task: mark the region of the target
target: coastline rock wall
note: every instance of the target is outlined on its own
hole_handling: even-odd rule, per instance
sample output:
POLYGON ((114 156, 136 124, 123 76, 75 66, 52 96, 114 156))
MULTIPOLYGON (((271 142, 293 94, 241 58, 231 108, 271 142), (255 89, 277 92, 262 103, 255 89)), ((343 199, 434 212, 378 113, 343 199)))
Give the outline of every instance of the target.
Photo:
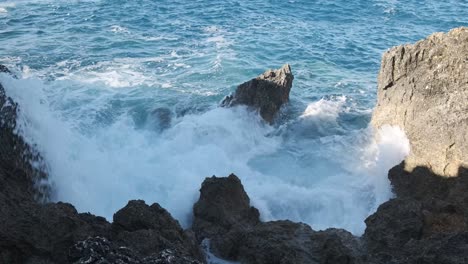
POLYGON ((454 29, 447 33, 436 33, 414 44, 408 44, 392 48, 384 53, 378 80, 378 101, 372 117, 372 125, 377 128, 386 124, 399 126, 404 130, 409 139, 411 146, 411 152, 405 161, 406 169, 410 171, 417 166, 424 166, 429 168, 436 174, 446 176, 456 176, 459 166, 468 166, 468 38, 468 28, 462 27, 454 29))

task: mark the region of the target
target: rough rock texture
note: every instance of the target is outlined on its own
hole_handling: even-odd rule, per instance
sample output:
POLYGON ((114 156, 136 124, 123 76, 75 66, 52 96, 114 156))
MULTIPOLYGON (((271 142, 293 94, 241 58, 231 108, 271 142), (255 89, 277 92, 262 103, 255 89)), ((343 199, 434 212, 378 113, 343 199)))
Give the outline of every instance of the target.
POLYGON ((122 209, 115 213, 112 225, 113 235, 113 240, 118 244, 125 246, 130 246, 141 255, 146 256, 168 249, 180 256, 187 257, 195 257, 198 259, 203 259, 203 255, 200 250, 193 234, 188 231, 184 231, 176 220, 164 209, 160 205, 156 203, 150 206, 146 205, 144 201, 139 200, 137 201, 131 201, 122 209))
POLYGON ((225 106, 246 105, 254 108, 258 110, 263 119, 270 123, 272 123, 276 114, 279 110, 281 106, 289 101, 289 95, 294 77, 291 72, 291 68, 289 64, 285 64, 280 69, 274 70, 269 70, 257 77, 238 86, 234 94, 226 97, 221 104, 225 106))
POLYGON ((193 229, 199 239, 210 239, 210 247, 212 252, 225 259, 240 261, 242 263, 326 263, 361 263, 362 252, 359 240, 346 231, 334 229, 318 232, 311 229, 308 225, 289 221, 260 222, 258 211, 252 207, 240 181, 234 174, 226 178, 207 178, 202 185, 200 192, 200 200, 194 205, 194 222, 193 229))
POLYGON ((194 210, 193 230, 197 235, 198 240, 201 241, 205 238, 212 238, 225 235, 235 224, 243 227, 247 227, 255 225, 259 223, 259 213, 257 209, 250 206, 250 200, 237 176, 232 174, 226 178, 218 178, 214 176, 206 179, 202 184, 199 201, 194 204, 194 210))
MULTIPOLYGON (((103 218, 86 213, 79 214, 72 205, 65 203, 46 203, 50 189, 36 183, 46 179, 45 166, 31 166, 31 161, 42 165, 41 156, 35 152, 15 132, 18 107, 5 93, 4 87, 0 84, 0 248, 0 263, 17 264, 29 263, 33 264, 74 263, 201 263, 203 258, 195 241, 195 237, 189 232, 184 232, 179 225, 166 211, 156 204, 149 206, 140 201, 130 201, 126 207, 118 212, 112 225, 103 218)), ((5 66, 0 65, 0 72, 10 73, 5 66)))
POLYGON ((468 28, 461 27, 452 30, 446 34, 436 33, 423 40, 411 45, 406 45, 395 47, 384 53, 378 80, 378 101, 372 117, 372 124, 377 127, 387 124, 400 126, 407 133, 411 146, 411 152, 406 161, 407 170, 411 170, 417 166, 424 166, 429 168, 436 174, 446 176, 455 176, 460 166, 468 166, 468 120, 468 28))
POLYGON ((397 198, 391 200, 381 205, 375 214, 366 219, 367 228, 363 237, 366 242, 370 263, 468 263, 468 236, 468 194, 466 190, 468 183, 468 170, 461 168, 456 178, 448 178, 434 174, 428 168, 417 167, 411 173, 406 171, 403 163, 390 170, 389 175, 397 198))
POLYGON ((122 246, 118 247, 105 238, 101 237, 91 237, 83 241, 76 243, 70 250, 70 261, 76 264, 118 263, 133 264, 200 264, 201 262, 190 258, 181 256, 177 254, 172 250, 166 249, 156 254, 144 257, 142 257, 131 248, 122 246))

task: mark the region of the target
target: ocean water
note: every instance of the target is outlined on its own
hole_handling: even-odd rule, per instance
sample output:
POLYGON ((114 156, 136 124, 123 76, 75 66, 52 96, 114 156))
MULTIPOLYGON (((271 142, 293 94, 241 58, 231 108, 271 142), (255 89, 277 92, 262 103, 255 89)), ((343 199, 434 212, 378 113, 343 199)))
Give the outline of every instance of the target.
POLYGON ((344 228, 359 236, 365 229, 364 219, 375 211, 378 205, 392 197, 386 172, 409 153, 409 145, 403 131, 390 126, 376 132, 368 127, 376 96, 376 80, 382 52, 392 46, 415 41, 433 33, 468 24, 468 1, 401 1, 393 0, 343 1, 268 0, 264 1, 173 1, 25 0, 0 2, 0 63, 8 66, 17 74, 18 81, 1 73, 0 78, 8 93, 21 107, 18 132, 43 154, 49 173, 49 182, 54 188, 53 199, 73 203, 80 212, 90 212, 112 220, 112 215, 130 199, 143 199, 148 203, 158 202, 186 227, 190 227, 192 207, 203 179, 212 175, 223 176, 234 173, 240 177, 254 205, 259 208, 263 220, 288 219, 307 223, 317 230, 333 227, 344 228), (226 109, 218 107, 219 102, 239 84, 256 76, 267 69, 280 67, 283 63, 290 63, 295 76, 290 103, 284 107, 274 125, 265 124, 256 113, 241 107, 226 109))

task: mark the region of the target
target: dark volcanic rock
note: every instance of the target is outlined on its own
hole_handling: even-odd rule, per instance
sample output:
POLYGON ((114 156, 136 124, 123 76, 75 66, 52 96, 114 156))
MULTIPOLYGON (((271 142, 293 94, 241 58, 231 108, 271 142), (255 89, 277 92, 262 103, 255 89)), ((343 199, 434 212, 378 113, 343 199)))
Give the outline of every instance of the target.
POLYGON ((173 219, 171 215, 157 203, 150 206, 146 205, 144 201, 138 200, 129 202, 126 206, 114 214, 114 220, 112 224, 114 242, 126 246, 131 247, 141 255, 146 256, 168 249, 177 253, 177 256, 194 257, 200 260, 203 259, 203 255, 200 251, 194 236, 182 229, 177 220, 173 219))
POLYGON ((468 194, 466 190, 468 183, 468 172, 465 168, 459 170, 458 177, 448 178, 433 173, 427 168, 417 167, 410 173, 405 170, 405 166, 403 163, 390 170, 389 175, 397 197, 381 205, 376 212, 366 220, 367 228, 363 237, 366 241, 371 263, 466 263, 468 256, 463 252, 468 246, 466 239, 468 228, 468 194))
POLYGON ((225 106, 246 105, 254 108, 258 110, 263 119, 270 123, 272 123, 275 116, 283 104, 289 102, 289 95, 294 77, 293 76, 289 64, 286 64, 277 70, 269 70, 256 78, 242 84, 238 86, 234 94, 226 97, 221 104, 225 106))
POLYGON ((344 230, 332 229, 320 232, 313 231, 308 225, 286 221, 260 222, 258 210, 250 206, 249 198, 245 192, 239 179, 234 174, 226 178, 211 177, 205 180, 200 191, 200 200, 194 205, 194 222, 193 229, 199 239, 210 239, 210 245, 212 252, 223 258, 249 263, 358 263, 362 253, 357 239, 344 230))
POLYGON ((202 264, 197 260, 195 260, 188 257, 184 257, 177 254, 173 251, 168 249, 163 250, 157 254, 153 254, 149 256, 143 257, 132 249, 127 247, 117 246, 106 238, 102 237, 91 237, 83 241, 76 243, 70 250, 70 261, 76 264, 113 263, 138 264, 202 264))
POLYGON ((214 176, 206 179, 202 184, 200 192, 200 199, 194 204, 194 216, 193 229, 200 241, 207 237, 212 238, 225 235, 234 225, 247 228, 255 225, 259 223, 259 213, 257 209, 250 206, 250 200, 243 187, 240 180, 232 173, 228 178, 218 178, 214 176))

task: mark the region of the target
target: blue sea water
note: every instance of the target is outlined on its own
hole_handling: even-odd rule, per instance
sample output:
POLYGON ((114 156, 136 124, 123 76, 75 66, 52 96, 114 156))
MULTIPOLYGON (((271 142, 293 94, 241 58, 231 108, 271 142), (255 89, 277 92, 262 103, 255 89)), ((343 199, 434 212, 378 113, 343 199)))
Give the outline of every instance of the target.
POLYGON ((372 0, 366 1, 307 1, 303 0, 223 1, 141 0, 137 1, 73 0, 66 1, 24 0, 0 2, 0 63, 9 66, 20 78, 15 80, 5 75, 0 76, 8 94, 18 102, 21 108, 19 133, 42 153, 49 171, 49 182, 54 188, 54 199, 73 203, 80 212, 88 211, 112 219, 112 214, 130 199, 143 199, 148 203, 158 202, 167 209, 186 227, 190 226, 192 205, 197 200, 199 187, 204 178, 212 175, 226 176, 233 171, 241 178, 254 206, 259 207, 263 220, 286 219, 308 223, 316 230, 339 226, 359 235, 366 228, 363 220, 392 195, 387 176, 388 169, 400 162, 409 151, 408 142, 399 129, 390 127, 374 132, 368 126, 376 98, 376 79, 382 53, 392 46, 419 40, 434 32, 468 25, 468 1, 425 1, 372 0), (219 102, 239 84, 256 76, 268 68, 276 68, 288 62, 295 76, 290 103, 284 108, 273 126, 266 125, 256 114, 242 107, 227 109, 217 107, 219 102))

